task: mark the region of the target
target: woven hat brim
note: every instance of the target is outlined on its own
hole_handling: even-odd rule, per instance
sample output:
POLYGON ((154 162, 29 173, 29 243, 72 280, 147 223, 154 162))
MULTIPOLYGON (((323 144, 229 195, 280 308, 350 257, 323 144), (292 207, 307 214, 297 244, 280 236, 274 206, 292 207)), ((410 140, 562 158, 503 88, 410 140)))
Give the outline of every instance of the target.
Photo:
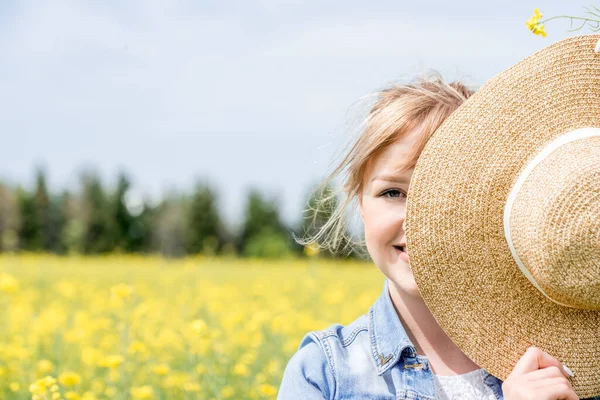
POLYGON ((578 310, 559 306, 540 294, 520 271, 512 257, 504 235, 503 214, 508 195, 522 169, 546 144, 566 132, 585 127, 600 127, 600 55, 593 52, 600 35, 587 35, 567 39, 552 45, 525 59, 488 82, 447 119, 429 141, 419 159, 412 177, 408 195, 406 234, 411 268, 423 298, 440 325, 459 348, 476 363, 504 381, 529 346, 536 346, 551 354, 575 372, 571 381, 579 397, 591 397, 600 394, 600 312, 578 310))

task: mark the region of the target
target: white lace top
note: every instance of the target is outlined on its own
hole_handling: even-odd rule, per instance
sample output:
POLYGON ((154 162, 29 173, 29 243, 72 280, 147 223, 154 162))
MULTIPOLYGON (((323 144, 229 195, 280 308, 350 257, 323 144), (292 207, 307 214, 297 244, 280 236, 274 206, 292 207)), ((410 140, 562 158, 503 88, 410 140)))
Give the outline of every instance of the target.
POLYGON ((435 386, 436 395, 436 399, 441 400, 494 400, 496 397, 491 388, 485 384, 484 379, 487 374, 486 370, 479 369, 468 373, 454 376, 439 376, 434 374, 433 378, 435 386))

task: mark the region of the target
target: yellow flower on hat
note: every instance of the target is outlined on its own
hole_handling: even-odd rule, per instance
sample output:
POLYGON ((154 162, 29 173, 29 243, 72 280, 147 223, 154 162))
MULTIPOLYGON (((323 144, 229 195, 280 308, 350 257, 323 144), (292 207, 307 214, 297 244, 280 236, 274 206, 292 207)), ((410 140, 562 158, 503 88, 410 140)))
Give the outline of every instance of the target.
POLYGON ((547 35, 545 31, 545 28, 543 24, 539 24, 535 26, 534 26, 532 30, 533 33, 537 35, 541 35, 542 37, 546 37, 547 35))
POLYGON ((569 19, 570 23, 571 31, 578 31, 586 26, 594 32, 600 31, 600 9, 591 5, 590 7, 586 7, 586 16, 582 17, 566 15, 560 15, 551 17, 541 21, 542 15, 537 7, 534 10, 534 14, 530 19, 526 21, 526 25, 529 30, 535 34, 546 37, 545 26, 544 24, 554 19, 569 19))
POLYGON ((526 21, 526 26, 527 24, 528 29, 532 30, 539 22, 539 21, 542 16, 541 12, 540 14, 538 7, 534 9, 534 14, 530 19, 526 21))
POLYGON ((539 35, 546 37, 547 35, 544 29, 544 25, 539 22, 543 15, 540 12, 538 8, 534 8, 534 14, 530 19, 526 21, 526 24, 529 30, 531 30, 534 34, 539 35))

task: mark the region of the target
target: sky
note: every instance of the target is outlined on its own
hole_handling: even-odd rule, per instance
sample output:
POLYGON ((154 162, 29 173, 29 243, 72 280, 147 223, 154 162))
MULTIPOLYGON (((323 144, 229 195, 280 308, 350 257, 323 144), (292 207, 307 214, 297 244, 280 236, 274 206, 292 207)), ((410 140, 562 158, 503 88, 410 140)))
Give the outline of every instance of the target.
POLYGON ((248 190, 256 187, 280 202, 284 219, 291 224, 299 221, 308 190, 331 170, 345 146, 356 135, 359 122, 375 92, 395 82, 406 82, 429 70, 439 71, 446 80, 461 80, 474 88, 536 51, 570 35, 568 20, 555 20, 547 25, 548 38, 532 35, 524 24, 537 6, 545 16, 585 14, 585 2, 510 0, 497 3, 478 1, 325 1, 301 0, 207 1, 141 0, 119 1, 30 1, 4 0, 0 5, 0 180, 31 186, 36 166, 46 167, 51 188, 75 188, 82 169, 95 168, 109 185, 121 170, 130 175, 136 193, 158 200, 166 191, 189 191, 198 180, 208 181, 217 190, 225 218, 232 227, 240 222, 248 190))

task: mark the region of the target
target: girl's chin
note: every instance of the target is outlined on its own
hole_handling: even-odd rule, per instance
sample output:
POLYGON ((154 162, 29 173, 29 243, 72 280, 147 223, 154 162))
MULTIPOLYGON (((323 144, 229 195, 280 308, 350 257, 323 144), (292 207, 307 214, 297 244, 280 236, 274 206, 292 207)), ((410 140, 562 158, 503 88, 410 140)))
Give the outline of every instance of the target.
POLYGON ((420 292, 418 288, 414 279, 406 279, 402 280, 398 280, 394 281, 394 283, 398 291, 404 293, 408 295, 417 297, 421 297, 420 292))
POLYGON ((418 288, 411 270, 409 265, 402 261, 398 260, 395 264, 390 266, 387 271, 383 271, 387 278, 391 280, 399 288, 406 292, 418 292, 418 288))

